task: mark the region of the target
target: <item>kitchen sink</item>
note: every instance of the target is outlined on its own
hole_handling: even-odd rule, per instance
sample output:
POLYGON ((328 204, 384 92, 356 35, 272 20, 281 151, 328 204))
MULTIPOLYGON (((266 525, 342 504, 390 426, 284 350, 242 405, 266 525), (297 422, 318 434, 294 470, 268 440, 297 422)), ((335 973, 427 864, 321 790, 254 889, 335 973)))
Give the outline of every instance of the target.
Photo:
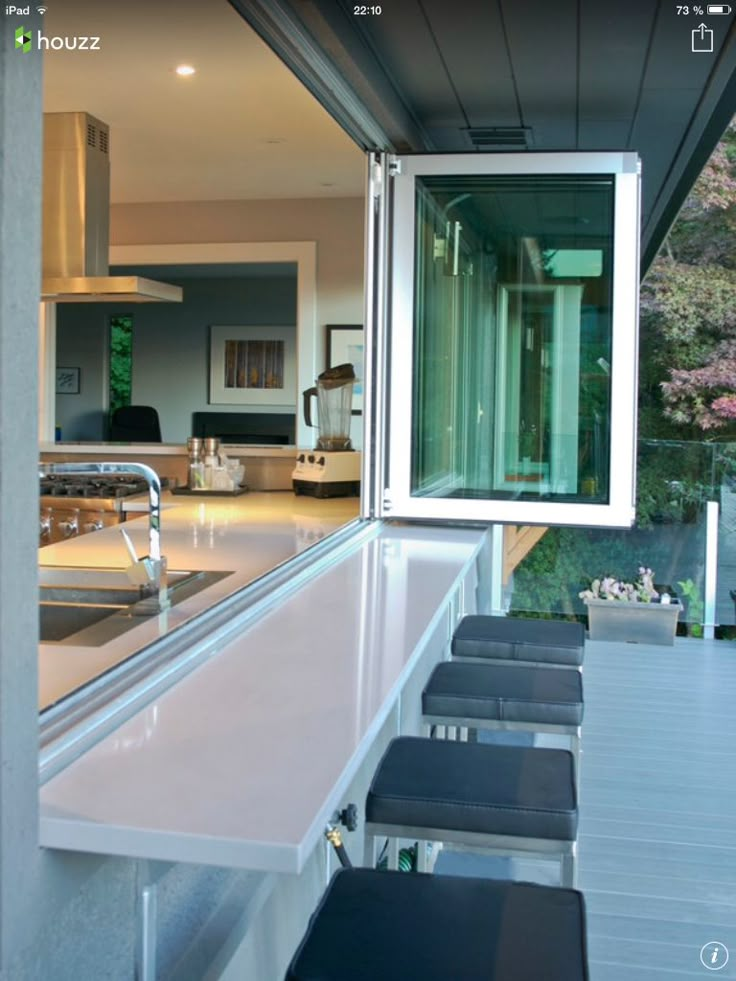
MULTIPOLYGON (((120 605, 125 606, 136 603, 145 597, 140 587, 131 584, 122 570, 78 570, 85 575, 81 578, 77 577, 75 570, 46 567, 40 579, 40 602, 57 602, 81 604, 120 605)), ((205 573, 183 571, 169 571, 167 575, 169 594, 194 576, 201 576, 205 573)))
MULTIPOLYGON (((39 585, 43 588, 47 587, 86 588, 127 588, 138 589, 132 586, 125 569, 116 567, 46 566, 41 565, 39 569, 39 585)), ((194 575, 201 575, 205 573, 169 569, 167 573, 168 583, 177 583, 184 579, 194 575)), ((232 574, 228 573, 214 573, 220 576, 232 574)))
POLYGON ((49 604, 43 602, 39 604, 40 632, 40 638, 43 643, 62 641, 69 636, 83 631, 102 620, 109 617, 126 607, 122 607, 69 605, 65 604, 49 604))
MULTIPOLYGON (((143 619, 159 615, 155 598, 147 597, 141 587, 132 585, 122 569, 96 569, 46 566, 39 569, 39 617, 41 642, 96 647, 104 644, 141 623, 143 619)), ((168 586, 168 598, 172 607, 233 573, 226 571, 169 570, 167 574, 168 586)))

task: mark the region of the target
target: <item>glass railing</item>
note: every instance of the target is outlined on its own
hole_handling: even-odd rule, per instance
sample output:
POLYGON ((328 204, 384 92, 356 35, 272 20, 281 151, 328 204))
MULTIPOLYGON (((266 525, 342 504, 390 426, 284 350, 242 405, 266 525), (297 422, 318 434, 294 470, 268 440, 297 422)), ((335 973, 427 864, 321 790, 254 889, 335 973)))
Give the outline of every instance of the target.
POLYGON ((736 589, 736 444, 641 440, 638 446, 637 519, 634 528, 623 530, 551 527, 514 570, 506 586, 505 601, 511 613, 584 617, 587 609, 578 594, 596 577, 607 575, 630 582, 636 579, 640 565, 654 570, 656 583, 675 592, 684 606, 680 619, 688 633, 700 636, 704 619, 707 501, 719 501, 716 624, 733 625, 736 618, 729 589, 736 589))
MULTIPOLYGON (((736 443, 719 443, 714 446, 716 471, 720 477, 718 536, 718 553, 716 591, 716 623, 723 626, 736 624, 736 610, 731 591, 736 591, 736 443)), ((724 634, 733 636, 733 630, 724 634)))

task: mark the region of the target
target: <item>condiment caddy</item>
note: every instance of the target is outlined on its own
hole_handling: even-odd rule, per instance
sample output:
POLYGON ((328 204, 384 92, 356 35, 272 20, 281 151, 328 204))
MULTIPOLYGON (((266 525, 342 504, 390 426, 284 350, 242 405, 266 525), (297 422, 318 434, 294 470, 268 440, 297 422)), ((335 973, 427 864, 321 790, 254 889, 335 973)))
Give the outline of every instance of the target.
POLYGON ((187 441, 189 461, 189 477, 187 486, 174 489, 174 494, 208 494, 228 496, 235 496, 245 493, 248 488, 242 484, 245 469, 238 459, 231 459, 221 450, 219 440, 215 438, 204 438, 190 437, 187 441))

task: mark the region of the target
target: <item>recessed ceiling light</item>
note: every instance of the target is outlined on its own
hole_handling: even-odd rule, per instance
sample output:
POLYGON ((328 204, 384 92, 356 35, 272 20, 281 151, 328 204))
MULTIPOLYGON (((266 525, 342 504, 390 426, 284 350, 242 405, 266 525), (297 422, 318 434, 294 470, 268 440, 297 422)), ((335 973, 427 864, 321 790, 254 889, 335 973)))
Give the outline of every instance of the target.
POLYGON ((196 70, 192 65, 182 64, 177 66, 175 70, 176 74, 182 77, 190 76, 196 73, 196 70))

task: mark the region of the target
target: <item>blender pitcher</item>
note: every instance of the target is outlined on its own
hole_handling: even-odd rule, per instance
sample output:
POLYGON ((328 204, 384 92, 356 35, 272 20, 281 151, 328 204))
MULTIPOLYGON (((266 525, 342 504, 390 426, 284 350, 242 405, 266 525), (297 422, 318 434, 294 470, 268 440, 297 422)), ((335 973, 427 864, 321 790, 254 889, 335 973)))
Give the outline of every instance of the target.
POLYGON ((320 374, 316 380, 316 386, 303 392, 303 406, 306 425, 314 427, 311 417, 311 397, 316 396, 318 400, 318 427, 319 432, 316 449, 327 451, 339 451, 352 450, 350 432, 353 388, 356 378, 352 364, 348 363, 329 368, 320 374))

